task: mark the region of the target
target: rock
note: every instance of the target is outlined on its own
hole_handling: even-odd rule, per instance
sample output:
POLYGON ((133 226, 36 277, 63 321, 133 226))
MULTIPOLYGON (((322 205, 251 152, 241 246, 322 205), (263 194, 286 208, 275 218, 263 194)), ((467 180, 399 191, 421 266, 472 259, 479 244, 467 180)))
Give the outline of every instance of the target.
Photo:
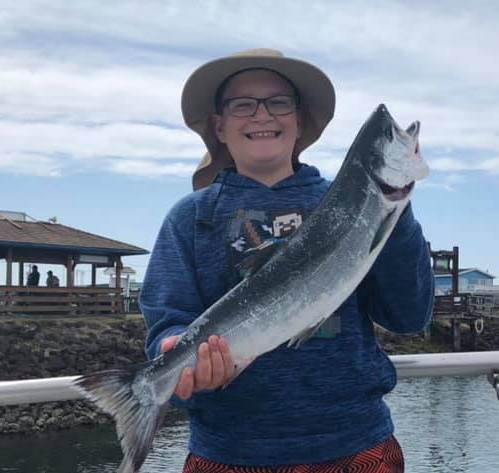
POLYGON ((4 336, 0 336, 0 353, 2 353, 7 354, 10 346, 10 343, 8 337, 4 336))
POLYGON ((384 351, 389 354, 394 353, 394 345, 391 343, 390 342, 386 342, 383 346, 384 351))
MULTIPOLYGON (((66 368, 66 362, 62 359, 58 357, 51 357, 45 364, 46 369, 52 372, 58 372, 66 368)), ((62 374, 64 373, 59 373, 62 374)))
POLYGON ((58 421, 54 417, 50 417, 45 421, 44 426, 47 427, 54 426, 58 425, 58 421))
POLYGON ((89 343, 91 344, 87 344, 86 349, 87 353, 96 355, 95 354, 99 353, 101 349, 97 343, 89 343))
POLYGON ((51 416, 51 417, 55 418, 62 417, 63 413, 64 415, 64 410, 60 408, 56 408, 52 411, 51 416))
POLYGON ((9 411, 7 411, 4 418, 7 423, 14 423, 17 419, 19 415, 19 413, 15 408, 11 410, 9 411))
MULTIPOLYGON (((23 317, 18 319, 0 320, 0 377, 4 380, 31 379, 80 374, 107 368, 118 368, 145 361, 143 349, 145 331, 142 319, 122 321, 116 318, 105 318, 88 323, 83 319, 47 319, 27 320, 23 317)), ((63 428, 69 428, 74 425, 110 423, 111 419, 87 401, 80 400, 16 406, 0 407, 0 434, 18 432, 33 432, 63 428)))
POLYGON ((35 424, 33 417, 25 415, 21 417, 20 417, 18 422, 19 422, 20 427, 24 430, 27 430, 32 428, 35 424))
POLYGON ((116 356, 115 359, 116 364, 125 366, 133 363, 133 361, 131 358, 123 356, 116 356))
POLYGON ((30 323, 32 324, 27 324, 23 326, 21 326, 18 332, 18 336, 23 339, 26 340, 30 340, 34 338, 39 329, 39 325, 35 323, 30 323))

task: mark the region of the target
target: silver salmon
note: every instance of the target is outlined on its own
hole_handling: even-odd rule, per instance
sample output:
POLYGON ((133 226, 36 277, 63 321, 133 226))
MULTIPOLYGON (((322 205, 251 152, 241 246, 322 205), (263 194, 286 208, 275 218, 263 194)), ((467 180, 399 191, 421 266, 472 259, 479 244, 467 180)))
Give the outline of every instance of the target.
POLYGON ((118 473, 135 473, 140 469, 151 447, 155 434, 160 427, 183 368, 195 366, 198 347, 212 335, 223 336, 229 342, 238 375, 257 357, 288 341, 288 346, 297 346, 305 342, 352 293, 369 271, 409 201, 416 180, 424 178, 429 171, 420 154, 418 140, 420 125, 415 121, 405 131, 398 126, 384 105, 379 105, 364 124, 353 142, 336 177, 317 208, 284 245, 280 247, 264 265, 233 288, 189 325, 173 349, 149 362, 122 370, 108 370, 79 377, 75 382, 84 395, 114 417, 124 456, 118 473))

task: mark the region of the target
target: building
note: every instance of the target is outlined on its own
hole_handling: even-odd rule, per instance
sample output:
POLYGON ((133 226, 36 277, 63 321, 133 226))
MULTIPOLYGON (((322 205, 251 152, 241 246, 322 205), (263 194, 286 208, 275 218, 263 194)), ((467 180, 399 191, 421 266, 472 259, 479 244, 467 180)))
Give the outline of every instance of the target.
MULTIPOLYGON (((475 268, 461 268, 458 273, 458 293, 475 292, 481 292, 485 291, 498 290, 499 286, 494 286, 493 283, 495 276, 485 271, 475 268)), ((452 288, 452 273, 437 273, 435 276, 435 291, 437 295, 441 295, 450 293, 452 288)))
POLYGON ((12 212, 0 211, 0 259, 6 259, 6 286, 0 286, 0 313, 69 313, 73 314, 121 312, 123 308, 123 299, 121 287, 107 288, 97 288, 96 283, 96 268, 113 268, 116 281, 121 282, 121 273, 123 269, 121 257, 126 256, 148 254, 147 250, 133 245, 94 234, 50 221, 37 221, 20 212, 12 212), (60 281, 60 287, 44 287, 40 284, 28 287, 24 278, 24 264, 41 264, 60 265, 64 267, 66 275, 65 281, 60 281), (92 280, 90 287, 75 287, 75 268, 81 264, 91 266, 92 280), (16 263, 19 267, 17 280, 13 281, 13 267, 16 263))

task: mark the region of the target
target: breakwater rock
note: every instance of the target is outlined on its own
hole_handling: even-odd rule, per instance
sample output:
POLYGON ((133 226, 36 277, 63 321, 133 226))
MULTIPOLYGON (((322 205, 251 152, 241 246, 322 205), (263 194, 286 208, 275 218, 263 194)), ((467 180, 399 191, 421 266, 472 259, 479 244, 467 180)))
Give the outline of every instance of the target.
MULTIPOLYGON (((0 381, 77 375, 105 369, 118 368, 145 361, 144 346, 145 327, 141 317, 116 318, 107 317, 83 319, 45 318, 46 319, 0 318, 0 381)), ((83 400, 7 406, 0 406, 0 433, 23 433, 66 428, 78 425, 105 423, 111 421, 107 415, 98 411, 93 404, 83 400)))

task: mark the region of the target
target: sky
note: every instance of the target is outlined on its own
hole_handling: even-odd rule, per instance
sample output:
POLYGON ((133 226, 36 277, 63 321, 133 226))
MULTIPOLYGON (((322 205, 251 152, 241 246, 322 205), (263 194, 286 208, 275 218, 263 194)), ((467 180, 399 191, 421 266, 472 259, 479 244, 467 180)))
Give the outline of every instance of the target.
MULTIPOLYGON (((499 79, 497 1, 348 1, 318 0, 272 1, 130 1, 0 0, 0 210, 21 211, 40 221, 55 217, 60 223, 152 250, 161 222, 174 202, 191 191, 191 175, 204 151, 202 140, 184 125, 180 109, 181 88, 192 71, 207 61, 247 48, 264 47, 279 49, 287 55, 314 63, 330 76, 337 94, 336 115, 318 142, 304 152, 300 160, 317 166, 327 178, 333 179, 358 129, 379 103, 385 103, 398 123, 405 127, 415 120, 421 121, 420 143, 423 156, 431 168, 430 176, 418 184, 412 198, 415 214, 434 250, 459 246, 461 267, 477 267, 499 277, 499 79)), ((135 268, 138 282, 143 278, 149 256, 126 257, 124 263, 135 268)), ((89 283, 90 269, 83 267, 80 280, 89 283)), ((5 265, 0 260, 0 285, 5 281, 5 265)), ((63 277, 62 268, 53 267, 54 272, 63 277)))

